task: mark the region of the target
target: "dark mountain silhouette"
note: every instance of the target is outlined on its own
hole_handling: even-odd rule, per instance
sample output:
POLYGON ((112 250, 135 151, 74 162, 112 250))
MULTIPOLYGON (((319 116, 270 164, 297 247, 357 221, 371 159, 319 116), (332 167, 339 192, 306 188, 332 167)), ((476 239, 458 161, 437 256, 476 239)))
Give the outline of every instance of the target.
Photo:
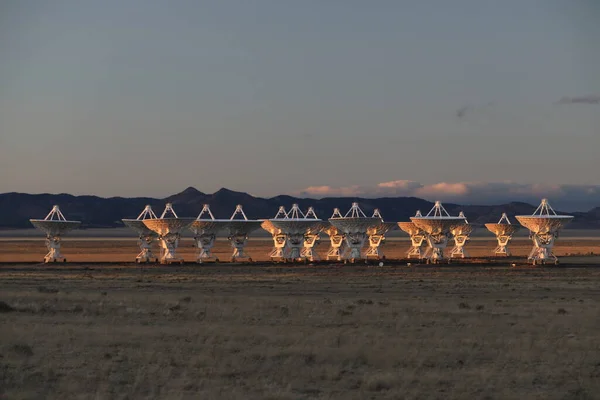
MULTIPOLYGON (((10 193, 0 194, 0 229, 32 228, 29 218, 44 218, 54 204, 58 204, 65 215, 69 219, 82 221, 82 228, 99 228, 122 227, 121 218, 135 218, 147 204, 151 205, 158 216, 167 202, 171 202, 179 216, 196 216, 200 211, 203 204, 210 204, 212 211, 216 218, 229 218, 238 204, 242 204, 247 217, 253 219, 273 217, 281 204, 289 209, 293 203, 298 203, 302 210, 306 210, 310 205, 314 208, 318 216, 324 219, 329 218, 336 206, 344 213, 348 210, 353 202, 358 202, 362 210, 370 216, 375 208, 379 208, 386 221, 405 221, 415 214, 416 210, 420 210, 425 214, 431 209, 433 203, 419 198, 411 197, 388 197, 373 199, 350 197, 333 197, 320 199, 300 198, 285 195, 281 195, 271 198, 261 198, 223 188, 212 194, 206 194, 190 186, 183 191, 163 199, 158 199, 142 197, 130 198, 117 197, 105 198, 94 196, 75 196, 67 194, 36 194, 10 193)), ((489 222, 497 222, 503 212, 507 213, 512 222, 517 223, 513 215, 530 214, 535 210, 536 206, 520 202, 513 202, 506 204, 484 206, 478 205, 461 205, 447 203, 443 204, 450 214, 455 215, 463 210, 471 224, 483 224, 489 222)), ((600 206, 588 212, 567 213, 575 216, 574 221, 567 227, 577 229, 600 229, 600 206)))

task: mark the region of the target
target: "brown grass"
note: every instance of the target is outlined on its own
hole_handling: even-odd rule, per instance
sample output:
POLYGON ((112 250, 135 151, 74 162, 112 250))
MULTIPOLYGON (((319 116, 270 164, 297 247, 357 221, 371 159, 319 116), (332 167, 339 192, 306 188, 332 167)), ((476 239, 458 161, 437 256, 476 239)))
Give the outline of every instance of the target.
POLYGON ((0 268, 0 301, 7 303, 0 315, 0 399, 132 399, 136 398, 201 399, 446 399, 457 398, 480 399, 593 399, 600 393, 600 323, 598 319, 600 271, 593 268, 542 268, 426 267, 418 268, 396 267, 226 266, 144 267, 100 265, 89 268, 71 264, 56 266, 4 266, 0 268))
MULTIPOLYGON (((121 239, 93 238, 89 239, 73 238, 67 237, 63 239, 62 252, 67 259, 72 262, 132 262, 139 251, 135 239, 127 238, 121 239)), ((1 240, 0 244, 2 251, 0 255, 0 262, 40 262, 47 252, 43 238, 35 239, 1 240)), ((555 252, 558 256, 571 255, 600 255, 600 237, 581 239, 562 237, 556 241, 555 252)), ((485 257, 492 256, 492 252, 496 246, 495 238, 475 238, 469 242, 466 248, 473 257, 485 257)), ((269 252, 272 248, 272 240, 264 238, 252 238, 246 248, 250 256, 257 261, 267 261, 269 252)), ((394 259, 404 258, 406 253, 410 246, 409 238, 391 238, 382 247, 387 258, 394 259)), ((513 239, 510 247, 514 256, 526 258, 532 246, 531 241, 524 236, 513 239)), ((187 261, 195 261, 196 250, 193 246, 193 240, 189 238, 183 238, 178 252, 187 261)), ((224 240, 218 240, 214 249, 214 253, 221 261, 229 261, 232 251, 229 243, 224 240)), ((317 247, 317 252, 324 257, 329 247, 329 240, 325 237, 317 247)), ((153 250, 156 256, 160 253, 156 242, 153 250)), ((450 242, 448 251, 453 247, 450 242)))

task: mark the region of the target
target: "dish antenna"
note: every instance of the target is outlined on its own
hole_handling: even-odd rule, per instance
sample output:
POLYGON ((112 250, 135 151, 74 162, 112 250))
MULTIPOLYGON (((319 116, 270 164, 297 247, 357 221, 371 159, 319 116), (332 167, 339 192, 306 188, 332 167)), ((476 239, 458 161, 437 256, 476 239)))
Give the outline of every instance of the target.
POLYGON ((46 241, 45 241, 48 251, 44 258, 44 263, 55 262, 59 261, 66 262, 66 258, 60 253, 61 243, 61 236, 74 229, 78 228, 82 222, 78 221, 70 221, 65 218, 58 205, 54 205, 48 215, 43 219, 30 219, 30 221, 34 227, 46 233, 46 241))
POLYGON ((184 260, 176 254, 180 239, 180 232, 193 223, 196 219, 187 217, 182 218, 178 217, 173 208, 171 203, 167 203, 163 212, 159 218, 151 218, 142 220, 146 227, 157 234, 161 245, 161 255, 160 260, 161 264, 165 264, 178 263, 182 264, 184 260))
POLYGON ((285 213, 285 209, 281 206, 275 218, 268 220, 274 229, 279 232, 278 237, 282 242, 275 242, 278 252, 278 256, 286 260, 297 260, 302 258, 306 235, 312 232, 312 236, 309 240, 309 251, 304 251, 304 254, 311 258, 315 258, 312 249, 316 240, 314 234, 318 235, 321 225, 322 220, 318 219, 313 209, 309 208, 308 215, 302 212, 297 204, 293 204, 289 212, 285 213))
POLYGON ((361 257, 361 250, 367 238, 367 230, 372 226, 381 223, 381 219, 376 217, 367 217, 359 207, 358 203, 354 202, 349 210, 343 217, 333 216, 329 220, 330 224, 339 230, 339 232, 343 233, 347 248, 342 258, 354 262, 361 257))
MULTIPOLYGON (((280 261, 285 260, 287 241, 286 235, 282 233, 281 229, 276 228, 270 220, 265 220, 261 223, 261 227, 272 235, 272 239, 274 243, 274 246, 272 250, 269 254, 270 260, 278 260, 280 261)), ((280 206, 275 218, 284 218, 287 214, 284 206, 280 206)))
POLYGON ((138 235, 138 242, 141 252, 137 255, 136 260, 137 263, 144 262, 148 262, 155 258, 151 250, 152 244, 154 240, 158 235, 144 224, 144 220, 149 219, 155 219, 157 218, 150 205, 146 205, 144 209, 136 219, 122 219, 122 221, 126 226, 135 231, 138 235))
POLYGON ((215 219, 208 204, 204 204, 202 209, 194 222, 189 226, 189 230, 194 233, 194 239, 197 249, 196 259, 198 263, 202 263, 213 258, 216 262, 220 261, 212 254, 212 249, 215 243, 218 232, 225 228, 224 221, 215 219))
POLYGON ((391 230, 393 230, 399 226, 394 222, 384 222, 379 210, 375 208, 372 218, 379 218, 379 222, 369 227, 367 231, 369 248, 367 250, 365 254, 366 259, 373 258, 378 260, 385 259, 383 252, 380 248, 383 243, 385 243, 385 234, 391 230))
MULTIPOLYGON (((319 220, 319 222, 309 227, 305 233, 304 238, 304 245, 301 254, 301 258, 311 261, 315 261, 320 260, 320 257, 314 249, 317 244, 320 243, 320 235, 324 230, 328 224, 327 221, 319 220)), ((305 215, 307 219, 310 218, 318 219, 315 212, 313 207, 309 207, 305 215)))
MULTIPOLYGON (((415 258, 420 259, 424 258, 426 254, 421 250, 424 244, 427 236, 425 232, 421 229, 416 226, 413 222, 398 222, 398 225, 401 230, 409 234, 411 242, 411 248, 407 252, 407 258, 415 258)), ((421 211, 417 210, 415 217, 422 217, 421 211)))
POLYGON ((463 218, 464 222, 460 222, 452 227, 450 231, 453 237, 455 244, 450 254, 450 258, 462 258, 469 257, 469 253, 464 248, 467 243, 470 239, 471 234, 473 233, 474 229, 473 225, 469 224, 462 210, 459 214, 459 218, 463 218))
POLYGON ((541 203, 531 216, 515 216, 519 223, 530 231, 530 237, 533 242, 533 247, 528 257, 535 266, 538 262, 544 264, 547 260, 552 259, 558 265, 558 259, 553 252, 554 241, 558 237, 560 229, 572 221, 574 217, 567 215, 557 215, 550 205, 547 199, 542 199, 541 203))
POLYGON ((224 225, 224 229, 228 231, 228 239, 230 242, 233 249, 233 253, 230 260, 233 262, 240 259, 246 259, 251 262, 252 258, 245 253, 244 249, 247 243, 248 239, 250 233, 260 228, 264 221, 258 220, 248 220, 241 205, 237 205, 235 210, 231 217, 224 225))
POLYGON ((496 236, 498 244, 493 253, 496 255, 510 256, 511 254, 508 245, 512 238, 513 234, 520 230, 520 226, 511 224, 506 213, 503 213, 498 223, 489 223, 485 224, 485 227, 496 236))
MULTIPOLYGON (((331 224, 330 222, 324 221, 322 226, 322 230, 329 236, 330 242, 330 247, 326 256, 326 259, 329 260, 341 261, 343 252, 344 241, 344 237, 342 232, 331 224)), ((334 210, 331 218, 342 218, 339 208, 334 208, 334 210)))
POLYGON ((419 216, 411 217, 411 221, 415 224, 416 227, 424 231, 426 235, 428 244, 430 248, 425 256, 428 262, 437 262, 444 259, 444 249, 446 248, 450 234, 450 230, 458 224, 464 223, 465 219, 461 217, 454 217, 449 215, 440 201, 436 201, 433 207, 426 216, 419 216))

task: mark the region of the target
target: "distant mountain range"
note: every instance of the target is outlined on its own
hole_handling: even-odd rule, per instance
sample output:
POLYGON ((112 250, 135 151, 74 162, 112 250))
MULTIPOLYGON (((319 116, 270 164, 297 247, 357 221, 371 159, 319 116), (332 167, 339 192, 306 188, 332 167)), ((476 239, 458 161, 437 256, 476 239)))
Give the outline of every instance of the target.
MULTIPOLYGON (((261 198, 223 188, 212 194, 205 194, 194 188, 190 187, 181 192, 163 199, 140 197, 136 198, 84 196, 75 196, 67 194, 36 194, 10 193, 0 194, 0 228, 7 229, 32 228, 29 218, 44 218, 54 204, 58 204, 68 220, 82 220, 82 228, 105 228, 122 227, 121 218, 136 218, 147 204, 152 206, 156 214, 160 215, 166 203, 170 201, 179 216, 197 216, 204 204, 209 204, 216 218, 230 218, 237 204, 241 204, 249 219, 272 218, 282 204, 287 210, 296 202, 304 211, 311 205, 319 217, 325 219, 329 218, 336 207, 344 213, 348 210, 353 202, 358 202, 362 209, 369 217, 377 207, 386 221, 407 221, 419 209, 425 214, 432 208, 433 203, 419 198, 411 197, 388 197, 372 199, 348 197, 333 197, 320 199, 300 198, 282 195, 271 198, 261 198)), ((488 206, 464 205, 445 203, 444 206, 451 215, 456 215, 462 210, 471 224, 478 224, 497 222, 503 212, 507 213, 512 222, 517 223, 513 216, 531 214, 537 206, 520 202, 488 206)), ((575 229, 600 229, 600 206, 587 212, 565 213, 576 216, 574 220, 568 227, 575 229)))

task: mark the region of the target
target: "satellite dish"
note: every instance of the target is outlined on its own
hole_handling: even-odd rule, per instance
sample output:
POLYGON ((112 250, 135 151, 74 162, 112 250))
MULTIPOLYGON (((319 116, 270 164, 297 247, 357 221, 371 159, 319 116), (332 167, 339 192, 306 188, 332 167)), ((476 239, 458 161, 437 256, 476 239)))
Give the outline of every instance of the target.
POLYGON ((43 219, 30 219, 32 225, 46 234, 46 245, 49 252, 45 255, 44 260, 45 263, 60 261, 66 262, 66 258, 60 253, 61 241, 61 236, 74 229, 78 228, 82 222, 78 221, 70 221, 65 218, 58 205, 54 205, 48 215, 43 219))
POLYGON ((511 255, 508 245, 514 234, 520 230, 520 227, 517 225, 513 225, 508 218, 507 214, 503 213, 498 223, 486 223, 485 226, 487 229, 495 235, 498 242, 498 246, 494 249, 494 255, 498 255, 509 256, 511 255))
POLYGON ((367 238, 367 231, 370 227, 380 223, 381 219, 377 217, 367 217, 356 202, 355 202, 347 213, 342 217, 338 209, 334 210, 334 214, 329 220, 330 224, 339 230, 343 235, 348 249, 342 257, 353 262, 358 259, 361 259, 361 250, 367 238))
POLYGON ((297 260, 303 257, 312 261, 317 257, 313 250, 315 244, 322 225, 322 220, 317 217, 313 209, 309 208, 307 215, 303 213, 297 204, 293 204, 289 212, 285 213, 285 208, 281 207, 275 217, 269 220, 268 226, 277 234, 274 236, 275 244, 275 249, 271 254, 271 258, 277 257, 281 259, 297 260), (308 243, 306 243, 307 234, 309 237, 308 243))
POLYGON ((137 219, 122 219, 122 222, 128 227, 136 232, 139 237, 138 242, 141 252, 136 257, 136 262, 148 262, 155 258, 151 250, 152 243, 158 235, 144 224, 144 220, 149 219, 155 219, 157 218, 150 205, 146 205, 143 211, 138 215, 137 219))
POLYGON ((411 221, 419 228, 425 232, 428 244, 430 248, 425 257, 428 261, 432 261, 436 262, 444 259, 444 249, 446 248, 451 229, 461 224, 465 224, 465 217, 456 217, 450 216, 440 201, 436 201, 433 207, 426 216, 419 216, 411 217, 411 221))
POLYGON ((462 218, 463 220, 452 227, 450 231, 454 240, 455 244, 450 254, 450 258, 462 258, 469 257, 469 253, 465 250, 465 246, 470 239, 471 234, 473 233, 474 229, 473 225, 469 224, 462 210, 459 214, 459 218, 462 218))
POLYGON ((197 250, 197 262, 202 263, 207 260, 212 259, 219 261, 212 253, 212 248, 216 240, 217 234, 225 228, 226 221, 222 220, 216 220, 213 215, 208 204, 204 204, 200 213, 194 222, 189 226, 189 230, 194 233, 194 239, 196 243, 197 250))
POLYGON ((248 261, 252 261, 251 257, 243 251, 246 245, 250 234, 261 227, 261 224, 265 221, 259 220, 249 220, 246 216, 241 205, 237 205, 235 210, 229 220, 224 220, 224 230, 228 232, 228 239, 230 242, 233 249, 231 260, 233 262, 240 259, 247 259, 248 261))
POLYGON ((409 234, 410 235, 420 234, 424 233, 424 231, 416 226, 413 222, 398 222, 398 225, 400 229, 404 232, 409 234))
POLYGON ((381 246, 385 241, 385 234, 390 231, 398 228, 397 222, 384 222, 383 218, 380 213, 379 209, 375 209, 372 218, 376 218, 380 221, 368 227, 367 231, 369 247, 365 254, 366 259, 373 258, 378 260, 385 259, 381 246))
MULTIPOLYGON (((419 228, 412 222, 398 222, 398 225, 401 230, 409 234, 411 242, 411 248, 407 252, 407 258, 415 258, 419 259, 424 258, 425 254, 422 252, 422 248, 425 242, 426 238, 426 234, 423 230, 419 228)), ((419 210, 415 216, 422 216, 419 210)))
POLYGON ((171 203, 167 203, 163 212, 159 218, 151 218, 143 220, 146 227, 157 234, 161 245, 161 264, 179 263, 183 263, 184 259, 177 255, 177 250, 180 238, 180 232, 193 223, 196 219, 187 217, 183 218, 178 217, 173 208, 171 203))
MULTIPOLYGON (((285 260, 285 252, 287 244, 286 241, 286 235, 282 233, 280 229, 276 228, 270 220, 264 220, 261 224, 262 228, 271 234, 274 245, 273 248, 269 254, 270 260, 285 260)), ((287 213, 284 206, 280 206, 275 218, 285 217, 287 213)))
MULTIPOLYGON (((344 245, 344 238, 343 233, 339 231, 336 227, 332 226, 329 221, 323 221, 320 226, 321 232, 326 233, 329 237, 330 242, 330 246, 326 256, 326 260, 342 261, 342 249, 344 245)), ((339 209, 336 208, 333 215, 335 216, 337 210, 337 214, 341 217, 341 214, 339 214, 339 209)))
POLYGON ((550 205, 547 199, 542 199, 541 203, 531 216, 526 216, 521 215, 515 217, 522 226, 529 229, 531 238, 534 246, 527 259, 532 261, 534 265, 538 262, 545 263, 548 259, 552 259, 558 265, 558 258, 554 255, 553 250, 554 242, 562 228, 573 220, 574 216, 564 215, 557 215, 550 205))

